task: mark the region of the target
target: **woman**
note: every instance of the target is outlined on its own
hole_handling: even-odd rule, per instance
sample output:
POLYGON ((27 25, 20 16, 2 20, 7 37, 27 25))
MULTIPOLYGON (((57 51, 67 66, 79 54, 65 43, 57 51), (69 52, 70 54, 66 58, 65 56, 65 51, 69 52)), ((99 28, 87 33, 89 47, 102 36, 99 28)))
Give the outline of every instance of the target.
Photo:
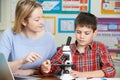
POLYGON ((53 35, 48 32, 45 31, 43 27, 44 23, 42 5, 34 0, 19 0, 16 7, 15 16, 15 23, 13 28, 12 29, 8 29, 5 31, 3 33, 0 39, 0 52, 4 54, 8 60, 11 68, 14 74, 23 75, 31 75, 35 74, 37 70, 36 70, 42 62, 46 60, 51 58, 54 54, 56 51, 55 39, 54 39, 53 35))

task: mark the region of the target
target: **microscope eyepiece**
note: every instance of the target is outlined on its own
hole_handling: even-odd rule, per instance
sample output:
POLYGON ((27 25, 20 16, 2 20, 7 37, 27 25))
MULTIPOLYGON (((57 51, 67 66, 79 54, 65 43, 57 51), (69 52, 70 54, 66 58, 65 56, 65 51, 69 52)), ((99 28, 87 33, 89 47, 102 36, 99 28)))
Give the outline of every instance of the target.
POLYGON ((67 39, 66 45, 70 45, 71 39, 72 39, 70 35, 67 39))

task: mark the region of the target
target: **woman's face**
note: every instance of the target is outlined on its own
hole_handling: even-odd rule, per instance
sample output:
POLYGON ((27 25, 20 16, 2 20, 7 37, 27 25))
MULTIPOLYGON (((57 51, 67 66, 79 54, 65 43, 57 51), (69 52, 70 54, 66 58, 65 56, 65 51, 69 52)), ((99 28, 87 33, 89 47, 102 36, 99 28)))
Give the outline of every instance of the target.
POLYGON ((43 10, 40 8, 36 8, 32 13, 30 17, 29 17, 27 22, 23 22, 26 24, 23 24, 27 27, 25 27, 26 31, 39 32, 43 30, 44 21, 43 16, 43 10))

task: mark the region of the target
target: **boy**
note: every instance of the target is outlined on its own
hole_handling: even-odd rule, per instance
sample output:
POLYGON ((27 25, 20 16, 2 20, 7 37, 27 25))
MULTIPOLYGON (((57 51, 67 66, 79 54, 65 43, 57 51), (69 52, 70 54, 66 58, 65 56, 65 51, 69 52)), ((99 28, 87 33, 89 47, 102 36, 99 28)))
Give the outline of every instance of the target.
MULTIPOLYGON (((72 54, 72 60, 74 65, 75 63, 76 68, 75 69, 70 71, 70 75, 71 75, 75 78, 79 78, 83 77, 90 78, 97 77, 95 78, 104 77, 114 77, 116 72, 113 62, 110 55, 107 50, 106 46, 102 43, 101 42, 93 41, 93 38, 96 36, 97 32, 97 20, 96 16, 90 13, 82 12, 77 16, 77 17, 75 21, 75 33, 76 39, 75 43, 71 44, 70 45, 71 50, 72 54)), ((61 64, 65 62, 64 59, 60 58, 63 56, 62 47, 61 47, 57 53, 55 55, 50 61, 48 60, 43 63, 40 67, 41 67, 41 73, 45 74, 49 74, 53 73, 56 74, 61 71, 61 68, 54 64, 61 64)))

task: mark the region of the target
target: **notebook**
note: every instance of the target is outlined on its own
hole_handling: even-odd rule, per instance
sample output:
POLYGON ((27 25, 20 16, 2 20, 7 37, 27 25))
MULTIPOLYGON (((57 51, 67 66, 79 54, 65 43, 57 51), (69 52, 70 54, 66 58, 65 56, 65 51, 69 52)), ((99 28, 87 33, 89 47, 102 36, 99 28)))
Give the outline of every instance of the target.
POLYGON ((40 80, 40 78, 33 76, 25 76, 13 75, 9 65, 8 64, 8 63, 3 53, 0 53, 0 80, 40 80))

